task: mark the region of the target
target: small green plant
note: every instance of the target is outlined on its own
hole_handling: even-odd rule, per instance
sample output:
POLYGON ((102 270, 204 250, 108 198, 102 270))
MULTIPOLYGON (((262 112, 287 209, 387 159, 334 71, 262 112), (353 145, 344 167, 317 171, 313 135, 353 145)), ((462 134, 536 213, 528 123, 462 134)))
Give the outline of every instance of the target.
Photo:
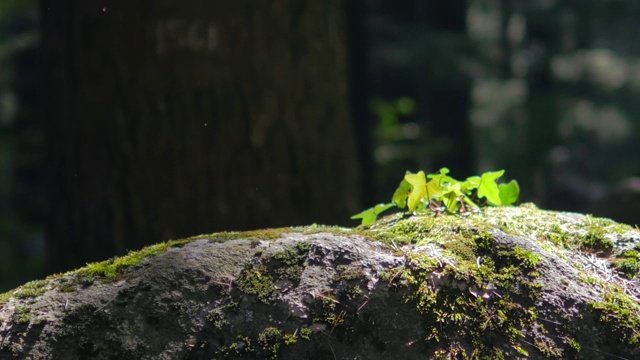
POLYGON ((519 184, 514 180, 504 184, 498 184, 496 180, 504 174, 504 170, 483 173, 481 176, 472 176, 463 181, 457 180, 448 175, 450 169, 442 168, 436 173, 426 175, 422 170, 417 173, 407 172, 392 197, 392 202, 379 204, 352 216, 351 219, 361 219, 363 226, 375 222, 379 214, 391 208, 407 209, 408 213, 420 213, 431 212, 437 215, 444 213, 454 214, 458 213, 463 214, 479 210, 481 206, 489 205, 494 206, 507 206, 516 202, 519 194, 519 184))

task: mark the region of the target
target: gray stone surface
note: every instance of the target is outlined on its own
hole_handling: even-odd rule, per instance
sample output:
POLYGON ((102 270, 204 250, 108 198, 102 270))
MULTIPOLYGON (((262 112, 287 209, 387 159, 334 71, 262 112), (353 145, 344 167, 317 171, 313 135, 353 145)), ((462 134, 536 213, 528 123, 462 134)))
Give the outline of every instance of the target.
MULTIPOLYGON (((75 272, 53 278, 46 285, 43 293, 33 297, 12 297, 0 306, 0 359, 214 359, 235 358, 258 359, 416 359, 473 357, 499 350, 506 358, 640 359, 640 344, 630 341, 638 332, 604 322, 589 303, 603 301, 609 288, 600 281, 627 288, 625 297, 640 308, 638 283, 613 274, 607 281, 607 269, 588 268, 589 262, 605 260, 582 253, 558 248, 526 236, 509 234, 490 225, 485 231, 494 249, 523 249, 537 256, 535 284, 541 288, 531 303, 520 304, 518 289, 504 289, 488 281, 481 282, 472 276, 473 269, 465 270, 464 264, 437 241, 422 244, 386 245, 365 238, 367 233, 321 233, 284 232, 275 240, 235 239, 222 242, 203 238, 144 259, 109 281, 98 278, 84 284, 75 272), (503 337, 508 328, 491 318, 486 319, 498 329, 459 329, 455 320, 452 324, 431 322, 435 315, 422 311, 416 293, 435 293, 441 288, 497 317, 498 304, 508 297, 518 309, 536 313, 516 329, 522 334, 510 339, 503 337), (434 260, 431 273, 419 275, 418 258, 434 260), (422 284, 411 284, 409 273, 425 279, 422 284), (442 333, 438 339, 427 339, 432 332, 442 333), (65 292, 62 284, 75 284, 65 292), (630 333, 610 334, 611 329, 630 333)), ((619 237, 626 248, 639 234, 627 233, 619 237)), ((494 255, 477 256, 478 267, 494 255)), ((567 215, 567 221, 582 221, 581 215, 567 215)), ((470 316, 466 309, 461 309, 462 316, 470 316)))

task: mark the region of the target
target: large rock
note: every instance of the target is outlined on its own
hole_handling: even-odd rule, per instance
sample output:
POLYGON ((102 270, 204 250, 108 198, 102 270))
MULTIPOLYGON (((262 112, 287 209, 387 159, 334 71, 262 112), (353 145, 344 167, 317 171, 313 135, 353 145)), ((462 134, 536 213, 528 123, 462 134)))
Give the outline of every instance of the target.
POLYGON ((222 359, 226 358, 337 359, 402 359, 457 358, 516 359, 521 358, 640 359, 640 287, 638 280, 640 232, 628 226, 585 215, 544 211, 526 205, 516 208, 492 208, 467 216, 388 216, 369 228, 349 229, 317 226, 207 235, 161 244, 115 259, 30 283, 0 297, 0 359, 222 359))

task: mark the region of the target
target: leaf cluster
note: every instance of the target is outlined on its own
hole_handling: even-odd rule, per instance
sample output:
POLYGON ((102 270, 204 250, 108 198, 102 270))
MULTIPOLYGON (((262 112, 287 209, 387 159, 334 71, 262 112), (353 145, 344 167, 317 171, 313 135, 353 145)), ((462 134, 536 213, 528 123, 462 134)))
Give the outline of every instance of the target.
POLYGON ((457 180, 449 175, 449 169, 443 168, 436 173, 426 175, 422 170, 417 173, 407 172, 393 195, 390 203, 382 203, 352 216, 351 219, 361 219, 363 226, 375 222, 379 214, 391 208, 406 209, 407 212, 416 214, 428 212, 438 215, 442 213, 459 214, 467 214, 474 211, 479 211, 480 207, 485 205, 496 206, 507 206, 516 202, 519 194, 519 186, 515 180, 500 184, 496 181, 504 174, 504 170, 486 172, 479 176, 472 176, 463 181, 457 180))

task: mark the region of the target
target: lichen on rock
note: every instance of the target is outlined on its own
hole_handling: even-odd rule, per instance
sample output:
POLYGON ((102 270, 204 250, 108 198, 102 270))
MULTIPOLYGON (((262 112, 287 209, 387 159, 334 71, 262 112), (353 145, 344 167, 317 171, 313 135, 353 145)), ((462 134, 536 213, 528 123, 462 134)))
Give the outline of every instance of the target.
POLYGON ((633 261, 640 250, 640 232, 635 228, 587 215, 540 210, 529 204, 518 207, 489 208, 467 216, 387 216, 369 227, 347 228, 314 226, 204 235, 166 244, 31 283, 0 296, 0 358, 91 359, 222 359, 226 358, 287 359, 317 358, 360 359, 455 359, 640 358, 640 285, 633 261))

